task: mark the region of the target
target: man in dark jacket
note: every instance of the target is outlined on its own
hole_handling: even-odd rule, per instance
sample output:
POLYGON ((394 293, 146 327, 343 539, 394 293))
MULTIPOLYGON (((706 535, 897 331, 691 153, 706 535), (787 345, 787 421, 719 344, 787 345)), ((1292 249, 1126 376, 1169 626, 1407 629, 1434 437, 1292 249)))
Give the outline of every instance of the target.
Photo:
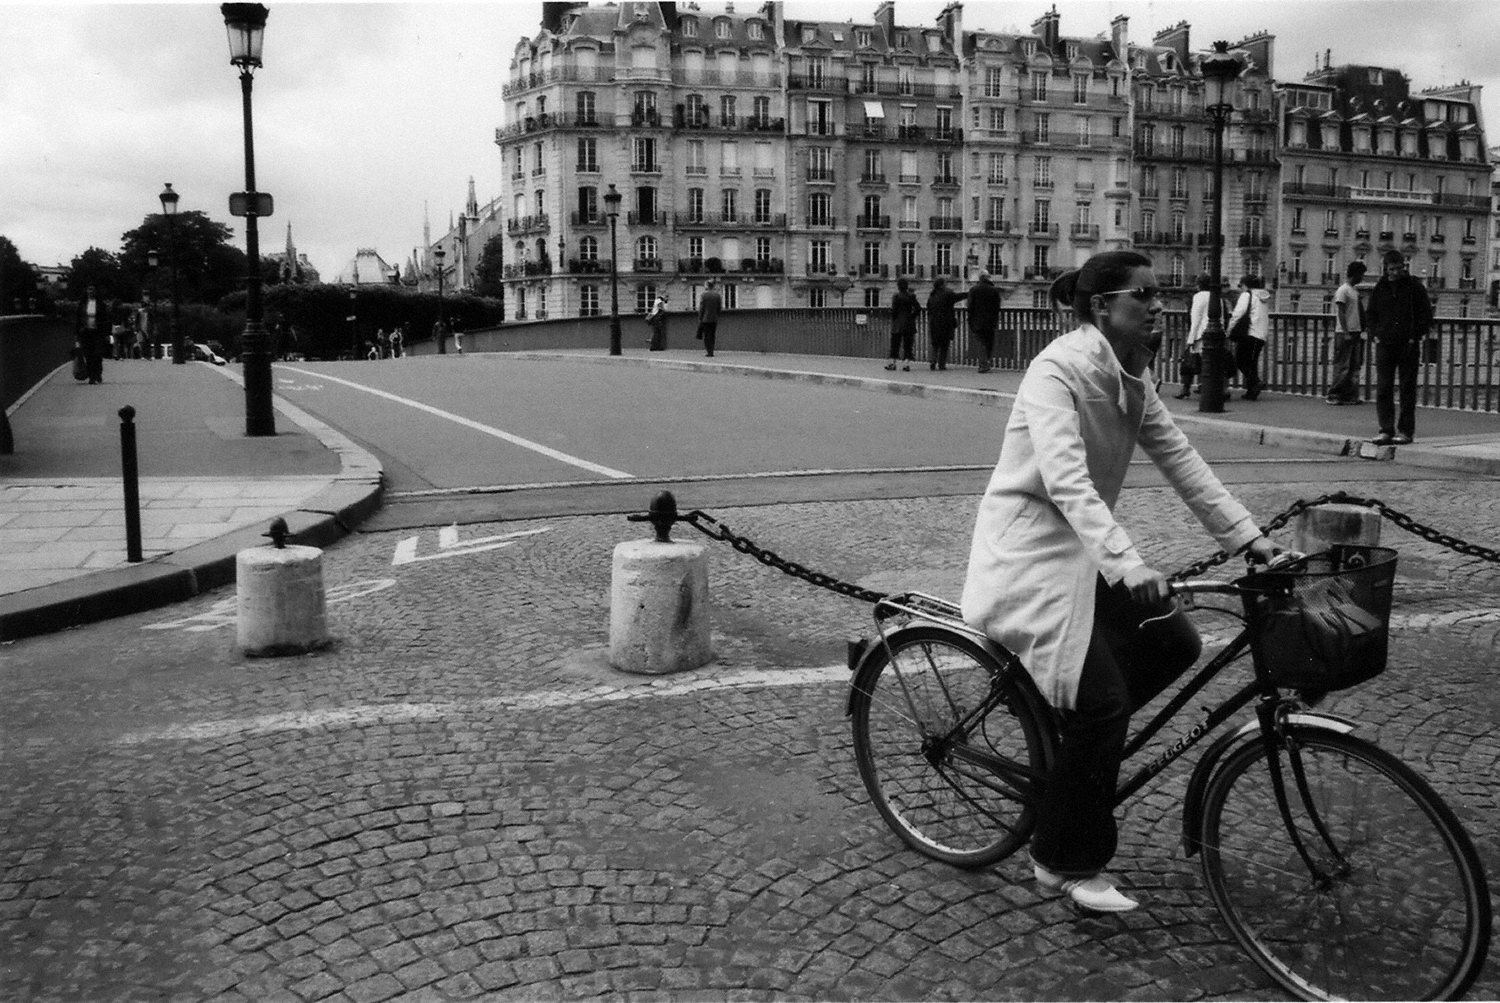
POLYGON ((1410 443, 1414 436, 1417 371, 1423 343, 1432 322, 1431 306, 1425 286, 1408 273, 1405 260, 1399 251, 1390 250, 1383 257, 1383 273, 1372 291, 1366 316, 1368 332, 1374 342, 1377 375, 1376 408, 1379 432, 1371 441, 1378 445, 1400 445, 1410 443), (1395 395, 1398 376, 1400 388, 1400 411, 1397 417, 1395 395))
POLYGON ((717 280, 709 279, 703 292, 699 298, 699 324, 696 338, 703 341, 707 357, 714 357, 714 352, 717 323, 722 305, 721 297, 717 289, 717 280))
POLYGON ((913 359, 913 342, 917 325, 917 318, 922 308, 916 295, 910 291, 908 279, 898 278, 898 290, 891 300, 891 332, 889 360, 885 370, 895 370, 898 358, 905 360, 902 369, 908 372, 913 359))
POLYGON ((968 292, 959 293, 948 289, 945 280, 940 277, 934 280, 934 287, 927 304, 929 334, 933 351, 929 369, 945 370, 950 345, 957 325, 956 304, 968 296, 968 292))
POLYGON ((88 384, 102 384, 102 364, 105 344, 107 340, 108 310, 106 303, 97 298, 94 286, 88 286, 85 299, 79 305, 77 319, 77 339, 78 349, 84 361, 85 376, 88 384))
POLYGON ((985 373, 990 370, 994 347, 995 332, 998 325, 1000 305, 1000 294, 998 288, 994 286, 988 272, 980 270, 976 285, 969 290, 968 315, 970 332, 975 342, 978 373, 985 373))

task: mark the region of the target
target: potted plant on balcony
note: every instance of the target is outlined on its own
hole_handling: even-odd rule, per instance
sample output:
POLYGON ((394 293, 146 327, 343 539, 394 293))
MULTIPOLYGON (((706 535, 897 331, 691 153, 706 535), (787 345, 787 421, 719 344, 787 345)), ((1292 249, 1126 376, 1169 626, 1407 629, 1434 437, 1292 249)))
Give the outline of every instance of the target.
POLYGON ((757 264, 753 257, 747 257, 741 260, 741 271, 747 273, 756 272, 757 264))
POLYGON ((717 257, 710 257, 704 260, 704 265, 707 272, 716 274, 723 273, 724 269, 722 261, 717 257))

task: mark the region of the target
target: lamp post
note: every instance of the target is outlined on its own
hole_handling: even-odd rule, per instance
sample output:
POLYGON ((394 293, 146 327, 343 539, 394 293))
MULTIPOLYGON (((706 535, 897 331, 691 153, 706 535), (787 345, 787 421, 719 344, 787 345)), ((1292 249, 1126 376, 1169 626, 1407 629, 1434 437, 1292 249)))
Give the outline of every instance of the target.
POLYGON ((446 354, 445 346, 447 329, 443 296, 444 274, 444 260, 447 253, 443 247, 439 246, 432 250, 437 262, 436 268, 438 283, 438 304, 439 312, 437 336, 437 354, 446 354))
POLYGON ((622 339, 619 315, 618 288, 618 261, 616 237, 616 230, 620 204, 623 196, 617 192, 614 184, 609 184, 607 193, 603 197, 610 224, 611 242, 611 260, 610 265, 611 287, 611 316, 609 332, 610 337, 609 354, 615 356, 622 355, 622 339))
MULTIPOLYGON (((257 191, 255 182, 252 101, 253 69, 260 67, 264 28, 268 14, 267 7, 257 3, 225 3, 220 6, 227 30, 232 64, 240 68, 245 162, 245 189, 240 207, 246 220, 247 283, 246 322, 241 344, 241 357, 245 392, 246 436, 274 436, 276 432, 272 398, 271 355, 269 340, 262 322, 261 267, 258 246, 257 217, 271 214, 271 197, 257 191)), ((231 195, 231 213, 237 206, 237 200, 231 195)))
POLYGON ((1224 134, 1233 107, 1229 100, 1229 87, 1244 68, 1243 60, 1230 53, 1228 41, 1216 41, 1211 52, 1202 57, 1201 70, 1215 100, 1205 108, 1212 120, 1214 161, 1213 208, 1213 239, 1210 267, 1210 291, 1209 314, 1203 335, 1201 388, 1199 412, 1222 413, 1226 395, 1225 334, 1222 322, 1221 286, 1222 282, 1224 134))
POLYGON ((180 340, 181 335, 177 256, 175 236, 175 219, 179 198, 178 194, 173 191, 171 183, 166 183, 165 188, 159 196, 168 231, 168 256, 171 260, 172 327, 169 342, 172 346, 173 364, 186 364, 186 353, 180 340))

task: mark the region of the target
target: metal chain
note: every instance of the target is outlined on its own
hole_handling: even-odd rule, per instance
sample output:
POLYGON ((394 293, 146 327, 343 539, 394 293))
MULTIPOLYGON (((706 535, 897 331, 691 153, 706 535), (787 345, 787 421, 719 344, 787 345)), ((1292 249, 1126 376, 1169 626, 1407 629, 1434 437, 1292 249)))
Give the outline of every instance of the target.
MULTIPOLYGON (((727 526, 700 510, 694 510, 684 515, 675 516, 675 521, 686 522, 710 538, 729 543, 735 550, 748 555, 765 565, 840 595, 870 603, 878 602, 890 594, 860 587, 786 559, 746 538, 733 533, 727 526)), ((1328 503, 1357 505, 1373 509, 1406 531, 1458 553, 1500 564, 1500 551, 1474 544, 1423 524, 1377 499, 1364 499, 1340 491, 1314 498, 1296 501, 1261 527, 1261 533, 1268 535, 1282 528, 1303 511, 1328 503)), ((1169 576, 1174 581, 1192 578, 1229 560, 1232 555, 1222 550, 1187 566, 1169 576)))

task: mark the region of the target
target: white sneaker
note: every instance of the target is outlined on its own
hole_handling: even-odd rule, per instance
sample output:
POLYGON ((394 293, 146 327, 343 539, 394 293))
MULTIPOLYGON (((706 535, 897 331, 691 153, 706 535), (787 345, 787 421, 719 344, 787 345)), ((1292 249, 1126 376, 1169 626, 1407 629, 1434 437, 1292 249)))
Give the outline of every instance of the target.
POLYGON ((1131 911, 1139 907, 1138 901, 1125 896, 1106 878, 1101 874, 1082 879, 1068 879, 1034 863, 1034 876, 1040 886, 1047 891, 1067 894, 1075 904, 1090 911, 1115 913, 1131 911))

